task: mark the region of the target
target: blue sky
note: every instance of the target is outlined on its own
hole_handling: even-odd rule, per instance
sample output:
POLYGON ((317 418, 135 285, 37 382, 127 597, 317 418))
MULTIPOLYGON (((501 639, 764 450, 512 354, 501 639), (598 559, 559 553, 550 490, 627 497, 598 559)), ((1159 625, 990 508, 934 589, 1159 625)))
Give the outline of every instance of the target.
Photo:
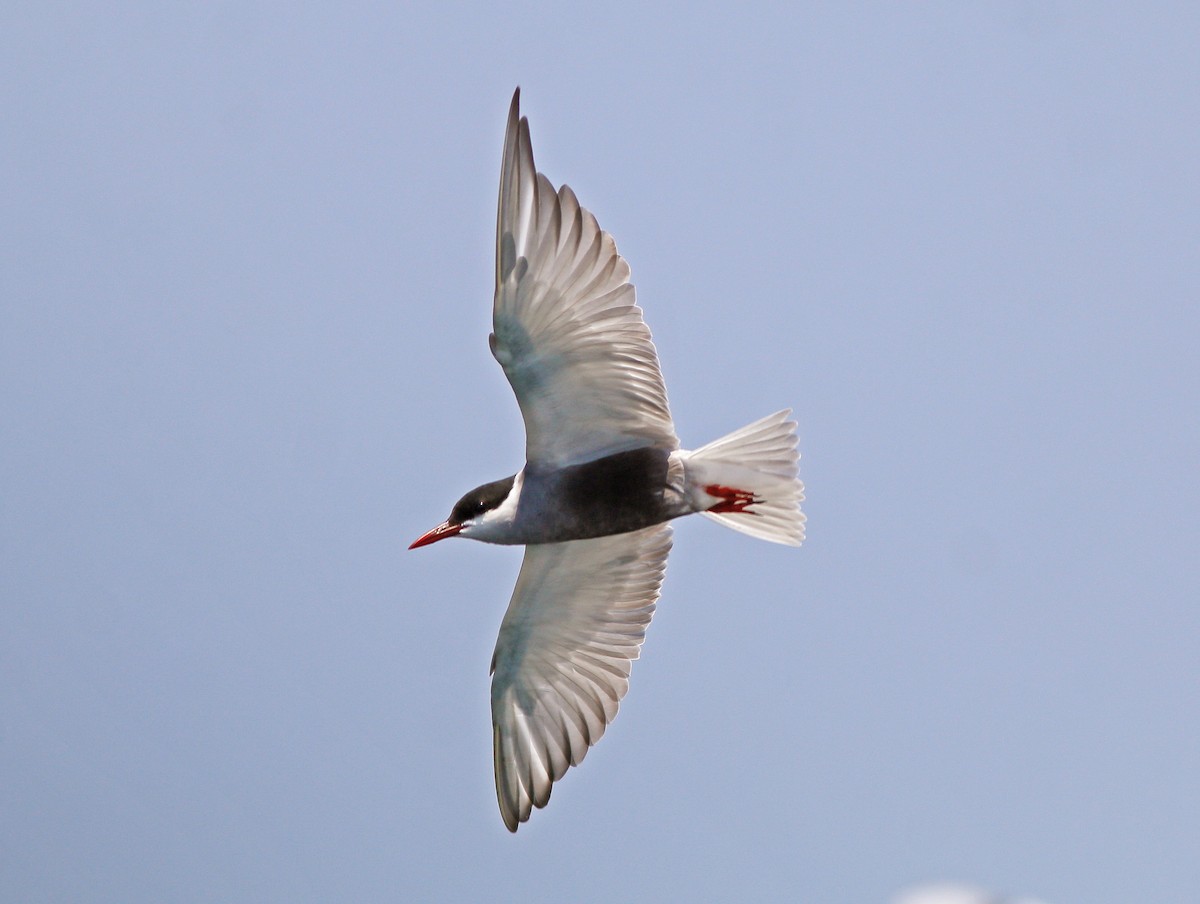
POLYGON ((11 5, 0 13, 0 425, 0 775, 0 895, 11 901, 668 900, 885 901, 916 881, 954 880, 1056 903, 1192 902, 1200 892, 1200 566, 1200 366, 1199 14, 1192 4, 759 5, 452 6, 349 3, 323 10, 262 3, 109 5, 11 5), (680 437, 692 447, 786 405, 799 420, 810 537, 800 550, 768 546, 696 518, 680 523, 660 606, 617 723, 515 838, 502 828, 492 790, 487 664, 521 554, 463 541, 405 551, 466 490, 521 466, 521 417, 488 347, 497 174, 507 102, 519 83, 540 169, 574 190, 619 242, 657 342, 680 437))

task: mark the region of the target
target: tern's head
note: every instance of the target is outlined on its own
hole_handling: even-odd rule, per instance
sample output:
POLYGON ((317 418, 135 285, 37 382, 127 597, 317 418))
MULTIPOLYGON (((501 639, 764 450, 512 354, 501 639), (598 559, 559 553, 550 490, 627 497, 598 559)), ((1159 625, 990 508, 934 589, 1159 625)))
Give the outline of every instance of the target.
POLYGON ((465 494, 454 506, 447 520, 424 534, 411 544, 410 549, 430 544, 449 537, 459 535, 487 540, 493 532, 510 524, 515 513, 515 501, 520 489, 513 491, 517 475, 506 478, 482 485, 465 494))

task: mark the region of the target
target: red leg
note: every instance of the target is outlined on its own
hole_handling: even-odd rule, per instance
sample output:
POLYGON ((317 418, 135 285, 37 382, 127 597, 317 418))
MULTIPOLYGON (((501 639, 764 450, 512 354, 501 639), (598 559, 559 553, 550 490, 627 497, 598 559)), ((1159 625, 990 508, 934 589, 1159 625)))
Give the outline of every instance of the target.
POLYGON ((715 513, 736 513, 759 514, 748 510, 749 506, 758 503, 763 503, 763 499, 756 497, 753 493, 716 484, 704 486, 705 493, 715 497, 720 497, 721 501, 710 507, 708 511, 715 513))

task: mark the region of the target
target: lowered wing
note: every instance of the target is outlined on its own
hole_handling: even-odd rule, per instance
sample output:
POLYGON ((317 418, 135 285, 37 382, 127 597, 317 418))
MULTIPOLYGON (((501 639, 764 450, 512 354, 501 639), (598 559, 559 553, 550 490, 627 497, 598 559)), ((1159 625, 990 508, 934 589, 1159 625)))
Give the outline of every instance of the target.
POLYGON ((554 782, 582 759, 612 721, 627 690, 632 661, 637 658, 659 595, 672 535, 671 526, 662 524, 637 531, 599 538, 528 546, 514 592, 501 626, 494 656, 491 700, 497 794, 502 817, 511 832, 528 819, 532 808, 547 804, 554 782))

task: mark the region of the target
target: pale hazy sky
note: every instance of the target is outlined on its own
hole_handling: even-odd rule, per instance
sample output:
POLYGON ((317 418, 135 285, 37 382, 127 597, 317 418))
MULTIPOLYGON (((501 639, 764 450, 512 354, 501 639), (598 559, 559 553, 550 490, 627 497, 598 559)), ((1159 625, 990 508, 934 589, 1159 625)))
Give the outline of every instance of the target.
POLYGON ((886 902, 913 883, 948 880, 1059 904, 1191 904, 1200 899, 1200 365, 1200 13, 1194 4, 763 5, 687 4, 495 5, 93 4, 7 4, 0 28, 0 888, 4 902, 489 900, 886 902), (405 551, 466 490, 521 466, 521 418, 488 347, 496 183, 505 113, 519 83, 540 169, 574 189, 624 251, 658 345, 681 439, 691 447, 786 405, 799 419, 810 538, 800 550, 769 546, 696 518, 680 523, 660 606, 621 714, 602 742, 515 838, 502 828, 492 789, 487 664, 521 553, 462 541, 405 551))

